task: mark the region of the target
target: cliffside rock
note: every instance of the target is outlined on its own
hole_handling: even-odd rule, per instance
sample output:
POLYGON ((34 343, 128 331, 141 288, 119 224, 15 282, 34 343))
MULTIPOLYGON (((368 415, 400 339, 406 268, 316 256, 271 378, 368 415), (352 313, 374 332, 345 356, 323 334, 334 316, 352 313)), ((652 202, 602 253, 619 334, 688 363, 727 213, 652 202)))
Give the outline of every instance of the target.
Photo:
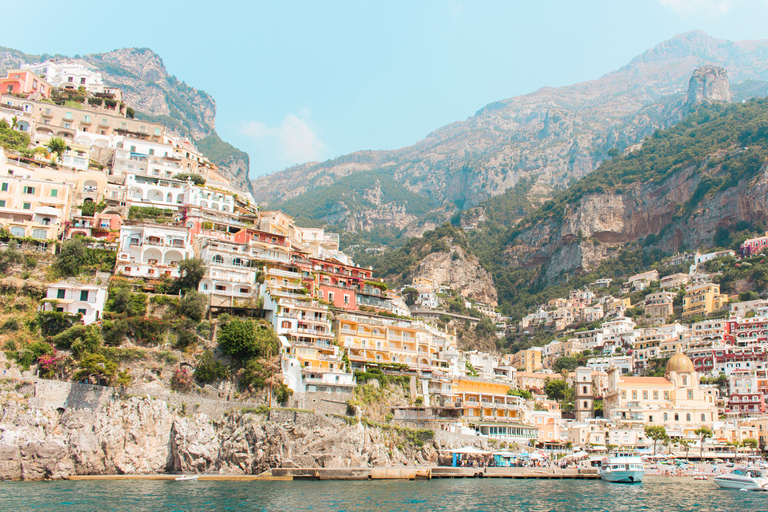
POLYGON ((486 304, 496 306, 498 297, 491 274, 480 265, 479 260, 473 255, 469 254, 460 246, 452 243, 449 244, 450 252, 436 252, 429 255, 422 261, 414 272, 413 277, 422 277, 432 280, 436 285, 445 284, 452 289, 459 291, 460 295, 486 304))
POLYGON ((689 81, 688 96, 687 102, 691 106, 706 102, 731 102, 732 98, 728 78, 728 74, 726 69, 718 66, 709 65, 697 68, 693 73, 689 81))

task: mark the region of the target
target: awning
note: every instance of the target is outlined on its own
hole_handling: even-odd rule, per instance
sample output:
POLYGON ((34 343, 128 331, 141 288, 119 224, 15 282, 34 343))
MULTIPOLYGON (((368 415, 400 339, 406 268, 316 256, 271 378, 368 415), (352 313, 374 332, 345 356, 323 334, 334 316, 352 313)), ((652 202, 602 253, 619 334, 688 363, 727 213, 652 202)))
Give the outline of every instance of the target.
POLYGON ((280 335, 278 338, 281 344, 281 347, 284 348, 290 348, 291 346, 290 342, 288 340, 285 336, 280 335))
POLYGON ((456 449, 440 450, 442 451, 450 453, 464 454, 475 455, 487 455, 492 453, 491 451, 483 450, 472 446, 462 447, 463 448, 456 449))

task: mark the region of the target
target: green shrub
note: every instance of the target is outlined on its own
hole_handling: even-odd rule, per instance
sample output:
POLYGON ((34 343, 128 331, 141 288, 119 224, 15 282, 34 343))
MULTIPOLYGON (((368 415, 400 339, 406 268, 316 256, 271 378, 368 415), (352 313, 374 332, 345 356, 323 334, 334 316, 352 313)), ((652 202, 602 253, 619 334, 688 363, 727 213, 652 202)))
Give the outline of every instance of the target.
POLYGON ((241 359, 249 359, 253 357, 263 357, 269 354, 273 356, 278 354, 279 344, 277 336, 269 323, 258 323, 248 320, 233 319, 227 324, 221 327, 218 332, 218 341, 225 353, 232 355, 241 359))
POLYGON ((207 350, 203 354, 197 367, 194 372, 194 376, 197 381, 201 383, 210 383, 225 379, 230 376, 230 371, 228 367, 215 359, 211 351, 207 350))
POLYGON ((194 290, 189 290, 179 302, 178 309, 178 313, 191 319, 198 323, 203 317, 206 310, 207 297, 204 295, 194 290))

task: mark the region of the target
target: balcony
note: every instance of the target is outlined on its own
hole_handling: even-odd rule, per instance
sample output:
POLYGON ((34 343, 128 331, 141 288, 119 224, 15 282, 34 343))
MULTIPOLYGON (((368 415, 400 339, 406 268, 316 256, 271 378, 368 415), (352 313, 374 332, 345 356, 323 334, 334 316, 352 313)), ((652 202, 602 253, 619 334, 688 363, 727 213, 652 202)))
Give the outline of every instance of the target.
POLYGON ((47 109, 41 113, 41 116, 45 118, 52 118, 53 116, 53 114, 51 110, 49 109, 47 109))

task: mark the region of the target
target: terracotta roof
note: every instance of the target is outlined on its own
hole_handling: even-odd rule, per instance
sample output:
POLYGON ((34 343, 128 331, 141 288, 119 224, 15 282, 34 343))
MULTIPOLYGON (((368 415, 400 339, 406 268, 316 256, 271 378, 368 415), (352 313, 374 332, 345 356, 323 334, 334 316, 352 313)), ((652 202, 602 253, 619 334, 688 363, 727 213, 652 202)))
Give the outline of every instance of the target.
POLYGON ((622 382, 630 384, 637 384, 662 385, 671 384, 671 381, 664 377, 621 377, 622 382))

